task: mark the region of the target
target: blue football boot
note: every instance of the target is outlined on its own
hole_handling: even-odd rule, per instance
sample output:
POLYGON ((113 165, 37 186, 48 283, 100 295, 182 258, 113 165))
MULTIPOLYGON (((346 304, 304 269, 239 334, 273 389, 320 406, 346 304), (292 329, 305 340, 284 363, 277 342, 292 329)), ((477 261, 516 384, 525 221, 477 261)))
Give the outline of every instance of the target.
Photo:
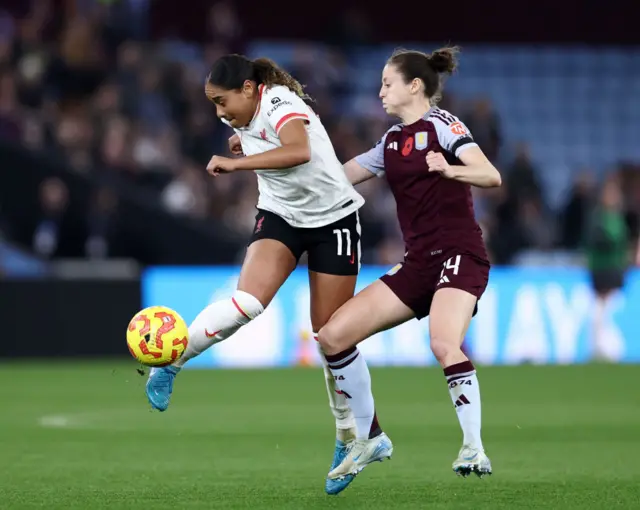
MULTIPOLYGON (((340 479, 331 479, 327 477, 325 484, 325 492, 330 495, 335 495, 343 491, 353 480, 355 476, 349 474, 340 479)), ((348 444, 336 438, 336 443, 333 461, 330 470, 331 471, 341 464, 347 453, 347 448, 348 444)))
POLYGON ((182 369, 172 366, 156 368, 151 370, 145 389, 148 400, 152 407, 161 412, 166 410, 169 405, 170 397, 172 393, 175 376, 182 369))

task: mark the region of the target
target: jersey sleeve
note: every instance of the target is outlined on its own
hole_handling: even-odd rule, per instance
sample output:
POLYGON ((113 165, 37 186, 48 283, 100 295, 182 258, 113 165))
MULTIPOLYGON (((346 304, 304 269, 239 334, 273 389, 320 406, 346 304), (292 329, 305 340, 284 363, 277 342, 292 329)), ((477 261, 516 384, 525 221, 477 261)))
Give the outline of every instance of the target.
POLYGON ((435 126, 439 143, 441 147, 452 154, 457 157, 463 152, 471 147, 477 147, 469 130, 458 118, 446 112, 441 111, 433 114, 430 118, 435 126))
POLYGON ((375 146, 368 151, 355 157, 355 161, 364 168, 379 177, 383 177, 385 173, 384 160, 384 151, 387 134, 386 134, 377 142, 375 146))
POLYGON ((299 96, 284 87, 275 87, 265 91, 263 95, 261 109, 262 107, 268 123, 272 127, 277 135, 278 135, 283 126, 292 120, 299 119, 309 122, 310 109, 299 96))

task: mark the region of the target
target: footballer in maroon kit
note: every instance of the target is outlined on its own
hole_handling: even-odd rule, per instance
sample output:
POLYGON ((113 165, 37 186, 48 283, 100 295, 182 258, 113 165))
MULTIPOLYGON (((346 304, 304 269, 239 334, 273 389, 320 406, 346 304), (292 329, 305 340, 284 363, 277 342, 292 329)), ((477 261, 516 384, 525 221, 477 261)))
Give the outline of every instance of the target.
POLYGON ((444 177, 440 172, 430 172, 426 159, 427 154, 442 154, 449 165, 460 165, 457 155, 476 145, 464 125, 448 112, 432 107, 422 118, 409 125, 397 125, 390 129, 375 149, 358 157, 355 161, 366 169, 379 175, 386 171, 387 179, 397 203, 398 218, 403 234, 407 252, 404 263, 398 271, 381 278, 407 306, 413 310, 418 319, 429 315, 434 292, 438 289, 450 287, 464 290, 480 299, 488 281, 489 265, 480 228, 475 219, 469 184, 444 177))
POLYGON ((342 463, 328 475, 336 479, 357 474, 371 462, 390 457, 393 447, 388 437, 383 433, 376 416, 368 368, 355 346, 376 332, 394 327, 411 319, 429 317, 431 349, 443 369, 463 433, 463 445, 453 465, 454 471, 461 476, 491 474, 492 469, 481 440, 481 411, 479 385, 474 366, 460 348, 471 319, 477 310, 477 304, 487 285, 490 267, 480 229, 475 219, 470 186, 495 187, 501 184, 500 175, 473 140, 471 133, 459 119, 436 106, 441 90, 441 75, 453 73, 456 65, 457 48, 443 48, 430 54, 402 50, 392 54, 383 71, 380 95, 385 111, 403 121, 388 130, 374 148, 345 164, 345 170, 352 183, 356 184, 372 177, 385 175, 396 201, 398 218, 406 246, 405 260, 341 307, 319 333, 319 341, 338 386, 349 398, 349 404, 356 418, 357 438, 342 463))

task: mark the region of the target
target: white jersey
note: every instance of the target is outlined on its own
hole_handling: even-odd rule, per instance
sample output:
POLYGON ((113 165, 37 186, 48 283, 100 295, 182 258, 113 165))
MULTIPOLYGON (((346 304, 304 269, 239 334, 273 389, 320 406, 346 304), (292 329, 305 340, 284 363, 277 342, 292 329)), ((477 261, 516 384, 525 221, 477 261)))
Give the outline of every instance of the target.
POLYGON ((278 135, 283 126, 292 119, 306 120, 311 152, 310 162, 294 167, 280 170, 256 170, 259 189, 258 208, 273 212, 295 227, 304 228, 316 228, 336 222, 354 212, 364 204, 364 199, 351 185, 337 156, 325 128, 315 113, 298 95, 283 86, 266 87, 260 84, 259 89, 260 98, 257 111, 248 127, 234 129, 240 138, 243 152, 246 156, 259 154, 282 146, 278 135))

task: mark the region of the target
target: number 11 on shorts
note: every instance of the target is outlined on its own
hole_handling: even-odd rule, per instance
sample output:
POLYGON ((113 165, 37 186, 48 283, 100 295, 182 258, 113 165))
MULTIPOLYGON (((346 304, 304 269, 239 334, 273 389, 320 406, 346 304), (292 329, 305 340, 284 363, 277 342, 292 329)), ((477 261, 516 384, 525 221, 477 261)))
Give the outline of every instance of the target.
POLYGON ((346 241, 346 253, 344 253, 347 257, 351 255, 351 243, 350 230, 346 228, 342 229, 334 229, 333 232, 337 238, 337 255, 339 256, 343 255, 343 235, 343 233, 346 241))

